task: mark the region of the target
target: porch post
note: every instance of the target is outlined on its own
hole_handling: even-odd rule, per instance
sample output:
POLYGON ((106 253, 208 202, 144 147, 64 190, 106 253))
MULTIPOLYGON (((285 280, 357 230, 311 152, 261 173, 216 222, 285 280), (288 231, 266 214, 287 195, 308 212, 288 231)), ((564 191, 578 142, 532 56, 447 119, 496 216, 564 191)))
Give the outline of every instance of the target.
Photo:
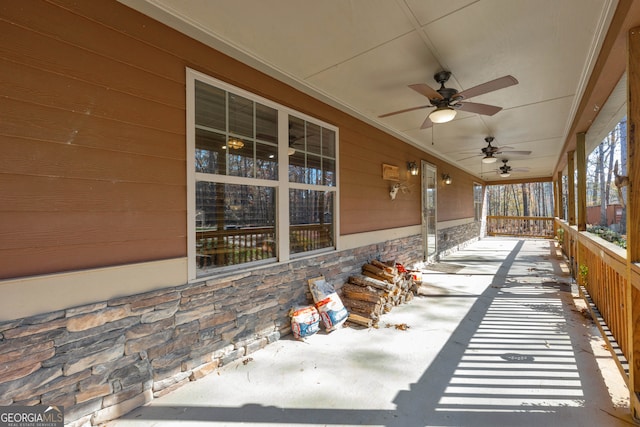
POLYGON ((558 170, 557 177, 556 185, 557 191, 557 211, 558 215, 557 215, 559 219, 564 219, 563 198, 562 172, 558 170))
POLYGON ((627 307, 629 307, 627 321, 630 347, 629 352, 629 386, 631 397, 631 410, 636 419, 640 418, 640 403, 638 396, 640 388, 640 269, 636 265, 640 260, 640 198, 638 194, 640 187, 640 137, 636 131, 640 129, 640 26, 630 30, 628 34, 627 76, 628 83, 627 98, 627 141, 628 145, 627 160, 628 181, 627 204, 627 307))
POLYGON ((568 163, 568 218, 569 225, 576 225, 576 216, 575 211, 576 207, 575 200, 575 178, 574 155, 575 151, 570 151, 567 153, 568 163))
POLYGON ((577 214, 577 225, 578 231, 586 231, 586 174, 585 133, 578 133, 576 136, 576 149, 575 156, 577 165, 577 195, 578 199, 577 214))
POLYGON ((554 217, 559 218, 559 213, 558 192, 558 183, 557 179, 552 180, 554 195, 554 217))

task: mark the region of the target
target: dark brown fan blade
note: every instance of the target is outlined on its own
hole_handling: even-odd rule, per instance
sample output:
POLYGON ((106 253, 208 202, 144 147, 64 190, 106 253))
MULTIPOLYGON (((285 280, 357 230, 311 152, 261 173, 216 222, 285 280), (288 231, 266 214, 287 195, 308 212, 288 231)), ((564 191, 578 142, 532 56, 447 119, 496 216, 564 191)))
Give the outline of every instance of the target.
POLYGON ((481 156, 485 156, 482 154, 478 154, 471 156, 456 160, 457 161, 462 161, 477 157, 481 156))
POLYGON ((481 84, 466 90, 461 91, 458 95, 460 95, 467 99, 504 88, 517 84, 518 84, 518 80, 511 76, 512 75, 508 75, 482 84, 481 84))
POLYGON ((380 118, 388 117, 394 115, 412 111, 425 108, 432 107, 431 105, 422 105, 424 106, 413 107, 401 110, 388 113, 378 116, 380 118))
POLYGON ((501 150, 493 154, 501 154, 520 155, 530 155, 531 153, 531 151, 517 151, 505 150, 503 151, 501 150))
POLYGON ((426 84, 413 84, 408 86, 410 87, 410 88, 430 99, 443 99, 443 96, 434 89, 429 86, 426 84))
POLYGON ((429 116, 427 116, 422 124, 420 128, 423 129, 429 128, 433 126, 433 122, 430 120, 429 116))
MULTIPOLYGON (((529 168, 524 167, 521 167, 517 168, 511 168, 507 171, 510 173, 519 172, 529 172, 529 168)), ((503 171, 499 169, 497 169, 494 171, 498 174, 502 173, 503 171)))
POLYGON ((468 112, 491 116, 502 110, 502 107, 492 106, 494 105, 483 104, 463 101, 461 107, 459 107, 460 110, 468 112))

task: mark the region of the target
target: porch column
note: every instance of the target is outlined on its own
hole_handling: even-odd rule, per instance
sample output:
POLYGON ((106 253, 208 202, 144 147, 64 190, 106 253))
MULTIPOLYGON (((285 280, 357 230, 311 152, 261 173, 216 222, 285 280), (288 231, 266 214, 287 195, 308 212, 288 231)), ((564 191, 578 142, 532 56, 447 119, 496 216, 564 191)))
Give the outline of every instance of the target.
POLYGON ((627 322, 629 330, 630 356, 629 365, 629 386, 631 397, 631 409, 636 419, 640 418, 640 403, 637 396, 640 391, 640 269, 635 263, 640 262, 640 196, 637 191, 640 187, 640 137, 636 130, 640 130, 640 26, 629 30, 628 39, 627 74, 628 85, 627 92, 627 141, 628 145, 627 160, 628 181, 627 204, 627 306, 631 308, 628 312, 627 322))
POLYGON ((568 219, 569 225, 576 225, 576 215, 575 211, 576 207, 575 198, 575 176, 574 155, 575 151, 570 151, 567 153, 568 163, 568 219))
POLYGON ((576 148, 575 157, 577 165, 577 196, 578 200, 577 213, 577 225, 578 231, 586 231, 586 170, 585 137, 585 133, 578 133, 576 136, 576 148))
POLYGON ((557 205, 557 211, 558 215, 557 215, 559 219, 564 219, 563 198, 562 172, 560 170, 557 174, 556 189, 557 187, 557 199, 556 197, 557 205))

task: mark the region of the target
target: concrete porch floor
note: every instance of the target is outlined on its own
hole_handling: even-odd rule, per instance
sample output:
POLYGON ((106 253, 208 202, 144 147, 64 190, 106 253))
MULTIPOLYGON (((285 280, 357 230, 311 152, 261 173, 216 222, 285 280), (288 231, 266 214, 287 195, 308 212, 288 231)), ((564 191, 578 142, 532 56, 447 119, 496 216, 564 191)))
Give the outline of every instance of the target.
POLYGON ((563 272, 550 241, 486 238, 442 260, 439 271, 426 270, 423 278, 425 294, 383 316, 378 329, 343 328, 328 334, 321 332, 301 342, 288 336, 197 381, 192 382, 106 425, 113 427, 171 426, 386 426, 390 427, 451 426, 613 426, 635 426, 629 413, 627 388, 594 323, 580 311, 585 306, 572 289, 570 278, 563 272), (407 324, 407 330, 395 326, 407 324))

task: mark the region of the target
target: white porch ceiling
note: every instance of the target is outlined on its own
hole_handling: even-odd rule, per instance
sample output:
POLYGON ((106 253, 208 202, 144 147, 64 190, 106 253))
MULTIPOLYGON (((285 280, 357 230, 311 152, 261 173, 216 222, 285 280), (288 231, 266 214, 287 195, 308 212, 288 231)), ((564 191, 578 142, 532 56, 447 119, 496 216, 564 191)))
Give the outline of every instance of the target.
POLYGON ((532 151, 528 156, 503 156, 513 168, 529 168, 528 172, 512 173, 512 179, 551 177, 558 160, 583 90, 616 6, 615 0, 290 0, 120 0, 125 4, 146 14, 372 124, 483 179, 498 179, 495 169, 501 164, 482 165, 480 152, 486 136, 495 136, 494 145, 532 151), (517 85, 475 97, 471 101, 500 106, 504 109, 492 117, 459 111, 454 121, 423 130, 419 127, 432 108, 381 118, 381 114, 430 103, 426 98, 406 86, 415 83, 426 83, 437 90, 433 75, 443 69, 454 73, 446 85, 461 91, 505 75, 512 75, 519 81, 517 85))

